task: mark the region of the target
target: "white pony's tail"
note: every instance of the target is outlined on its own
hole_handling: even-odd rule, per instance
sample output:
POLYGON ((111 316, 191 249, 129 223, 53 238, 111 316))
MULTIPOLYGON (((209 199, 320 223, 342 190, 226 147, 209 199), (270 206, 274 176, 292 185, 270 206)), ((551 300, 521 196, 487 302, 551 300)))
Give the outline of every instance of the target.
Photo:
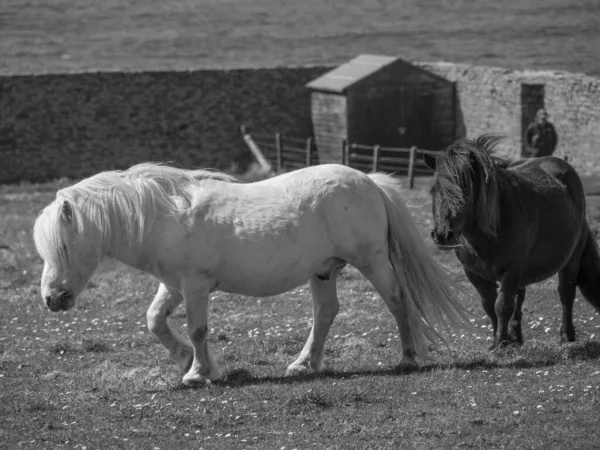
POLYGON ((406 302, 410 331, 418 357, 425 358, 427 355, 427 340, 433 343, 439 340, 446 342, 437 328, 445 328, 449 330, 472 327, 465 310, 452 290, 452 283, 446 273, 431 256, 411 214, 400 194, 402 188, 400 181, 386 174, 374 173, 369 176, 380 188, 387 212, 389 235, 388 239, 390 261, 397 276, 402 297, 406 302))

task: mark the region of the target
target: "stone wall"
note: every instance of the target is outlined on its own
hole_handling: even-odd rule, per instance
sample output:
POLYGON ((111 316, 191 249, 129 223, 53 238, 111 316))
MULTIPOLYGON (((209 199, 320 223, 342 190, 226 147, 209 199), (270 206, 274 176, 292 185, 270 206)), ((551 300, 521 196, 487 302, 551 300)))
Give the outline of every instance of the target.
POLYGON ((62 177, 84 177, 102 170, 121 169, 142 161, 172 161, 181 167, 209 167, 227 169, 234 163, 244 167, 251 157, 241 138, 239 127, 243 124, 254 130, 274 132, 278 130, 289 136, 306 137, 312 134, 309 94, 303 85, 324 72, 324 67, 249 70, 115 73, 93 73, 0 77, 0 182, 13 182, 21 180, 38 181, 62 177))
MULTIPOLYGON (((310 116, 310 95, 304 84, 321 75, 332 67, 305 67, 301 68, 249 69, 224 71, 137 72, 91 73, 0 77, 0 182, 39 181, 61 177, 84 177, 101 170, 127 167, 141 161, 171 161, 183 167, 212 167, 226 169, 234 162, 243 168, 252 158, 240 138, 239 125, 244 124, 257 132, 282 131, 284 135, 304 138, 313 134, 310 116)), ((510 156, 518 156, 520 149, 521 121, 520 94, 521 83, 545 83, 545 104, 559 135, 558 155, 567 155, 581 173, 590 175, 600 171, 600 79, 578 74, 559 72, 528 72, 445 63, 416 63, 422 67, 457 84, 456 114, 461 134, 471 137, 488 132, 498 132, 509 136, 501 151, 510 156)))
POLYGON ((559 136, 559 143, 556 152, 557 156, 567 156, 580 173, 587 175, 593 175, 600 172, 600 79, 584 75, 564 72, 538 71, 515 71, 506 69, 445 63, 418 63, 424 68, 457 83, 457 105, 458 123, 462 122, 461 134, 470 137, 492 132, 506 135, 508 139, 502 146, 501 153, 511 157, 519 157, 521 146, 521 84, 545 84, 545 106, 550 115, 559 136))

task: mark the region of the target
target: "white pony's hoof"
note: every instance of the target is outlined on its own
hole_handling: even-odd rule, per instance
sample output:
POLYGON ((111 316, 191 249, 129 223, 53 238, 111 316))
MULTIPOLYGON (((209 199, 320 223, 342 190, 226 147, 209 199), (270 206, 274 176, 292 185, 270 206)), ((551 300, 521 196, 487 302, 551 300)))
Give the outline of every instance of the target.
POLYGON ((183 376, 182 381, 184 385, 197 387, 200 386, 207 386, 211 384, 211 382, 209 379, 198 373, 194 373, 190 374, 189 372, 183 376))
POLYGON ((303 375, 304 375, 308 374, 312 372, 309 368, 303 365, 297 365, 291 364, 287 369, 284 376, 289 377, 303 375))
POLYGON ((207 381, 209 382, 218 380, 222 378, 222 373, 221 369, 217 367, 213 367, 210 371, 208 375, 206 375, 207 381))

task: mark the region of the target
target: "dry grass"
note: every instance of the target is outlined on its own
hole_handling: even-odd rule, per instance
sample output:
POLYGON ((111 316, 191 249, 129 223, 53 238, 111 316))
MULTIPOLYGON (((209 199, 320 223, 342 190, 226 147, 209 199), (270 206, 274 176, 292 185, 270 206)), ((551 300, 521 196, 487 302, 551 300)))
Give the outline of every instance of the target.
MULTIPOLYGON (((42 263, 34 251, 30 230, 36 214, 53 196, 56 185, 0 188, 0 241, 12 247, 1 254, 0 291, 3 301, 0 321, 0 448, 249 448, 565 448, 592 448, 598 444, 594 432, 600 400, 600 320, 590 307, 578 299, 575 310, 580 342, 566 346, 557 345, 561 313, 553 279, 529 289, 524 312, 525 346, 489 353, 490 329, 473 289, 468 285, 453 255, 431 250, 464 291, 463 301, 473 314, 477 330, 448 336, 450 348, 439 347, 417 373, 398 372, 399 340, 392 318, 370 285, 354 269, 345 270, 340 283, 341 312, 334 323, 326 347, 326 371, 320 375, 297 378, 281 377, 286 367, 300 351, 311 324, 310 301, 306 285, 274 298, 261 299, 214 293, 210 311, 210 345, 227 378, 206 388, 190 389, 180 385, 180 373, 145 326, 145 312, 158 283, 146 275, 118 264, 108 265, 96 275, 74 311, 52 314, 40 303, 38 286, 42 263)), ((425 235, 431 225, 423 179, 418 190, 406 191, 406 198, 425 235)), ((175 327, 185 331, 185 318, 182 308, 171 319, 175 327)))

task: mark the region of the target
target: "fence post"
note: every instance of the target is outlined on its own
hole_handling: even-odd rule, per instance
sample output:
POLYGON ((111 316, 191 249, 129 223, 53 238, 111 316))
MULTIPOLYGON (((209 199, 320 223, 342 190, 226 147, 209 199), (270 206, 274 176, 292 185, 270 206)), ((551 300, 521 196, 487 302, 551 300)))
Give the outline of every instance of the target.
POLYGON ((373 149, 373 172, 376 172, 378 167, 379 157, 380 151, 380 147, 379 145, 375 145, 373 149))
POLYGON ((266 159, 259 147, 248 132, 243 124, 240 128, 242 135, 243 140, 251 152, 262 169, 268 172, 272 171, 271 170, 271 165, 266 159))
POLYGON ((414 187, 414 169, 416 154, 418 150, 416 146, 411 146, 409 156, 408 179, 409 177, 409 189, 413 189, 414 187))
POLYGON ((276 153, 276 161, 277 171, 280 172, 282 171, 282 160, 283 148, 282 137, 281 133, 277 132, 275 135, 276 153))
POLYGON ((308 137, 306 141, 306 166, 309 167, 311 166, 311 162, 312 142, 312 138, 308 137))
POLYGON ((346 139, 342 139, 342 159, 341 164, 344 165, 348 165, 348 144, 346 139))

